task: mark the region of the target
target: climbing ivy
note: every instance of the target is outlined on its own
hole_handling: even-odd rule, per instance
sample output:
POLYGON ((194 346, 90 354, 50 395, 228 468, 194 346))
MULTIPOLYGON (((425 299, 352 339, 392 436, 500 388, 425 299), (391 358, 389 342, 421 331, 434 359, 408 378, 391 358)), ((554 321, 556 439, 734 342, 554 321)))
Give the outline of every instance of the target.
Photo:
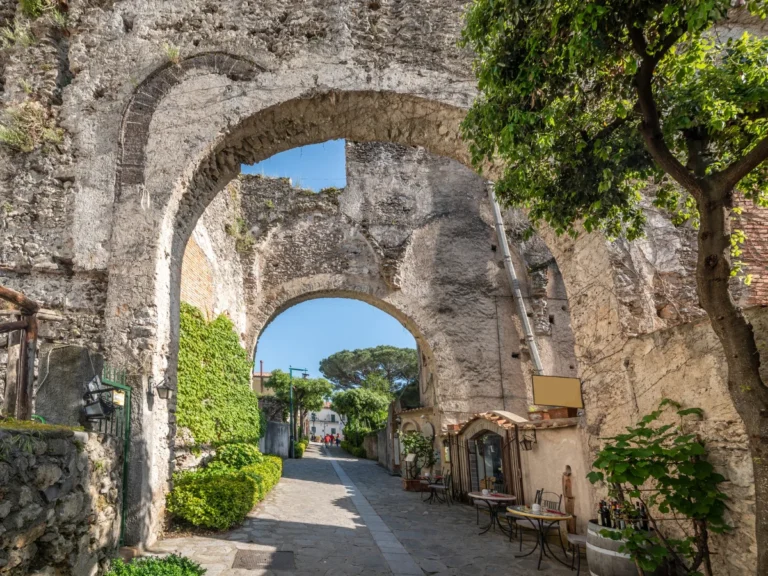
POLYGON ((178 425, 189 429, 197 443, 223 443, 239 441, 258 441, 264 430, 263 417, 258 406, 258 398, 250 388, 251 366, 247 353, 240 345, 232 323, 226 316, 220 316, 208 323, 198 309, 186 303, 181 303, 177 417, 178 425))

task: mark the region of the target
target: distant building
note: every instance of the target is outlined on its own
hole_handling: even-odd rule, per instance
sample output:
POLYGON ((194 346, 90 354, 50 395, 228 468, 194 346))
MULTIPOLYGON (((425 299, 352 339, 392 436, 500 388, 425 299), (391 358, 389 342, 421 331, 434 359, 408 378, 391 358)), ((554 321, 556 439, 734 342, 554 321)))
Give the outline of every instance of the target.
POLYGON ((323 436, 327 434, 331 434, 335 436, 338 432, 343 440, 344 438, 344 424, 337 413, 332 410, 330 402, 325 402, 323 408, 319 411, 308 414, 303 423, 305 434, 308 435, 323 436))
POLYGON ((260 361, 260 369, 258 372, 254 370, 252 376, 252 391, 261 396, 270 396, 274 395, 274 390, 265 387, 264 384, 271 376, 271 372, 263 372, 263 361, 260 361))

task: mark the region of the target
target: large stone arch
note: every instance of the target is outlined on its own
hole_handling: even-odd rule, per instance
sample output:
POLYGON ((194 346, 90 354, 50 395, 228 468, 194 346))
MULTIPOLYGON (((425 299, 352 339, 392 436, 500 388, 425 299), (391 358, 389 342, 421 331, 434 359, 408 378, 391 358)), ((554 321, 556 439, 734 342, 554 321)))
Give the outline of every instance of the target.
MULTIPOLYGON (((207 203, 237 174, 241 163, 251 163, 291 147, 342 137, 358 141, 386 141, 423 148, 466 164, 469 158, 459 135, 459 124, 474 93, 470 85, 438 75, 421 76, 417 70, 386 70, 372 77, 346 65, 296 69, 289 75, 255 71, 253 76, 228 73, 210 64, 210 54, 197 66, 166 67, 177 81, 158 91, 158 101, 143 111, 144 145, 122 139, 122 151, 137 150, 142 164, 119 166, 109 256, 109 290, 106 311, 106 347, 113 361, 130 367, 141 377, 136 385, 145 391, 148 378, 174 377, 180 261, 187 238, 207 203), (200 106, 198 93, 216 94, 200 106), (435 82, 452 90, 435 90, 435 82), (273 80, 279 87, 264 87, 273 80)), ((726 425, 722 449, 722 467, 740 480, 736 492, 748 508, 751 474, 746 456, 732 456, 743 428, 731 405, 719 403, 726 391, 719 347, 706 323, 690 324, 701 317, 684 267, 690 256, 684 236, 662 223, 660 228, 681 240, 671 255, 676 264, 670 276, 680 280, 680 294, 666 298, 685 312, 663 317, 655 284, 665 274, 641 247, 607 242, 600 234, 583 235, 575 241, 543 234, 560 265, 570 301, 584 306, 572 317, 580 369, 584 380, 593 449, 599 437, 616 430, 639 413, 647 411, 661 395, 686 396, 676 383, 679 378, 706 378, 709 386, 704 397, 713 399, 713 427, 726 425), (658 378, 658 362, 666 362, 671 369, 658 378), (675 344, 665 356, 657 341, 675 344), (656 349, 662 356, 653 359, 649 351, 656 349)), ((166 455, 170 426, 166 411, 145 406, 137 411, 136 426, 143 478, 131 484, 136 492, 130 499, 144 503, 131 516, 141 527, 135 539, 149 539, 162 507, 162 495, 169 472, 166 455)), ((754 529, 745 522, 742 529, 747 539, 754 529)), ((645 247, 659 248, 652 238, 645 247)))

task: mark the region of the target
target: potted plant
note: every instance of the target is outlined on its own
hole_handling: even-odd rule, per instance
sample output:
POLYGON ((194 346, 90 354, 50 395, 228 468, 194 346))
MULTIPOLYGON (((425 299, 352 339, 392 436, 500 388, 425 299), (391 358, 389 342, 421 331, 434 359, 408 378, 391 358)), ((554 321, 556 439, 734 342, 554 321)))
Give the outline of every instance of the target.
MULTIPOLYGON (((644 417, 633 427, 628 427, 626 433, 610 438, 594 462, 588 478, 592 483, 606 482, 610 495, 616 502, 611 508, 610 518, 618 518, 618 523, 611 520, 599 532, 605 538, 622 543, 618 548, 619 554, 629 554, 640 574, 655 574, 666 566, 676 573, 712 575, 709 548, 709 533, 724 533, 730 529, 724 518, 727 496, 718 489, 718 484, 725 480, 706 459, 705 445, 691 429, 691 418, 701 418, 703 411, 698 408, 684 409, 674 401, 663 399, 657 410, 644 417), (668 533, 660 520, 674 518, 676 524, 683 527, 679 533, 668 533), (677 423, 660 423, 670 407, 675 409, 677 423)), ((587 548, 588 555, 598 553, 593 546, 587 548)))
POLYGON ((421 471, 426 468, 431 475, 436 462, 435 451, 430 439, 417 432, 398 432, 402 451, 407 455, 413 455, 413 462, 406 462, 403 484, 405 490, 418 491, 422 490, 423 486, 419 478, 421 471))

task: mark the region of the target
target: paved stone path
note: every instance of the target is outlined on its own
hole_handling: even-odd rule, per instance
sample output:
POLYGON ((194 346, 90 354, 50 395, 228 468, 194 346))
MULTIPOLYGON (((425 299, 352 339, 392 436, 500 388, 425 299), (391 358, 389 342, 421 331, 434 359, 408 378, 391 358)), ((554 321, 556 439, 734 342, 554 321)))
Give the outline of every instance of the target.
MULTIPOLYGON (((428 575, 451 576, 515 575, 536 574, 537 555, 522 559, 513 558, 518 547, 496 532, 479 536, 474 508, 463 505, 429 505, 421 501, 421 494, 402 491, 400 477, 393 477, 372 461, 355 459, 335 447, 328 454, 318 445, 310 445, 302 460, 285 460, 283 478, 266 499, 251 513, 241 528, 213 537, 170 538, 159 542, 152 549, 159 553, 175 552, 191 557, 208 569, 208 576, 258 576, 296 574, 310 576, 382 575, 407 576, 428 575), (237 550, 294 552, 296 569, 288 571, 281 570, 232 568, 237 550)), ((561 576, 574 573, 551 560, 542 562, 542 574, 561 576)), ((529 536, 524 546, 531 546, 533 542, 529 536)))

